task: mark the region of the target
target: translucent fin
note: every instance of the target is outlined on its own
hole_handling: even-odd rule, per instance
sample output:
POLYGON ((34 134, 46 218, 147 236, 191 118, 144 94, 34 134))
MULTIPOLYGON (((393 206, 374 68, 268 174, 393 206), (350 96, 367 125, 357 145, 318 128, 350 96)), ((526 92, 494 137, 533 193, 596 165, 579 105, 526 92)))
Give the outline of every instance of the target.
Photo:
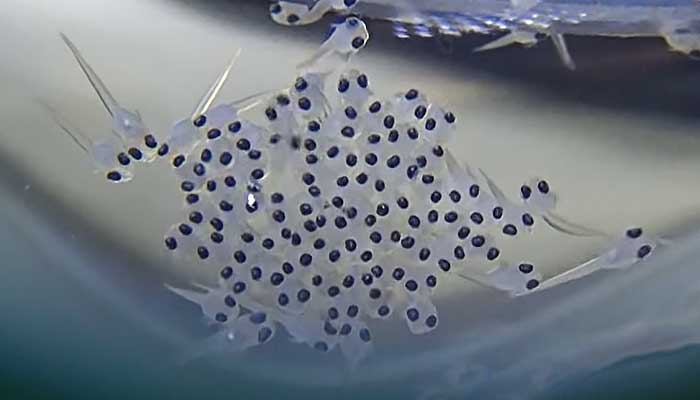
POLYGON ((74 127, 66 120, 62 117, 60 113, 44 101, 40 99, 35 99, 48 113, 52 119, 61 129, 61 130, 71 138, 73 142, 87 154, 90 154, 89 148, 93 146, 92 141, 83 133, 78 129, 74 127))
POLYGON ((515 14, 519 15, 527 11, 536 6, 539 2, 539 0, 510 0, 512 10, 515 14))
POLYGON ((114 98, 99 77, 83 57, 79 50, 65 34, 61 33, 60 36, 70 50, 89 81, 102 102, 104 106, 110 115, 114 116, 114 110, 119 107, 119 103, 114 98))
POLYGON ((476 177, 469 166, 466 163, 463 167, 450 152, 449 149, 445 149, 445 157, 444 157, 447 167, 449 173, 454 181, 458 183, 463 188, 468 188, 472 184, 476 182, 476 177))
POLYGON ((482 170, 478 169, 479 172, 485 180, 490 190, 496 199, 498 203, 504 204, 511 204, 511 203, 503 192, 489 176, 482 170))
POLYGON ((231 331, 225 330, 216 333, 205 339, 203 342, 191 345, 180 354, 176 355, 176 362, 178 366, 182 367, 208 354, 217 353, 224 351, 228 342, 227 335, 232 335, 231 331))
POLYGON ((490 284, 484 280, 483 279, 483 278, 472 275, 467 275, 463 273, 455 273, 455 277, 456 276, 466 281, 480 286, 489 289, 497 289, 494 285, 490 284))
MULTIPOLYGON (((299 70, 313 70, 316 72, 314 67, 319 64, 322 59, 333 53, 333 48, 319 48, 319 50, 312 55, 312 56, 298 64, 296 68, 299 70)), ((343 59, 339 62, 336 64, 347 63, 349 60, 349 54, 344 57, 340 57, 343 59)), ((335 63, 334 66, 329 68, 331 70, 336 69, 335 63)))
POLYGON ((260 98, 276 93, 276 90, 268 90, 264 91, 258 92, 237 100, 230 104, 239 110, 239 112, 244 112, 249 110, 255 107, 261 103, 260 98))
POLYGON ((200 115, 205 113, 211 106, 211 105, 215 100, 229 76, 230 72, 240 56, 241 52, 239 48, 225 69, 222 73, 210 87, 198 104, 192 115, 192 119, 193 119, 200 115))
POLYGON ((176 288, 167 284, 163 284, 167 289, 191 302, 198 304, 202 304, 206 300, 208 292, 212 289, 196 284, 192 284, 195 286, 205 291, 201 292, 184 289, 176 288))
POLYGON ((571 56, 567 46, 563 34, 553 32, 551 34, 551 38, 554 44, 558 54, 562 62, 565 67, 572 71, 576 69, 576 65, 571 56))
POLYGON ((536 33, 527 31, 518 31, 516 30, 501 37, 476 48, 472 51, 477 52, 496 49, 514 44, 532 45, 537 43, 536 33))
POLYGON ((604 263, 602 257, 596 257, 558 275, 548 279, 543 282, 542 283, 537 290, 544 290, 588 275, 602 268, 604 263))
POLYGON ((602 236, 606 237, 610 235, 603 232, 577 224, 571 222, 551 212, 550 212, 542 216, 545 222, 552 228, 558 231, 569 235, 576 236, 587 237, 602 236))

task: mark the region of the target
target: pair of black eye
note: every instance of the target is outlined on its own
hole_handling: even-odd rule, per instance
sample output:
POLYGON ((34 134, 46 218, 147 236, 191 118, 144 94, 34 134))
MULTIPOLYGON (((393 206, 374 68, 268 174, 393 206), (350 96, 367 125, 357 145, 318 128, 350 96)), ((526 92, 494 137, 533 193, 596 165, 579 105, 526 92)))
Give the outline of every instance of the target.
MULTIPOLYGON (((350 84, 349 80, 345 78, 341 78, 338 83, 338 92, 343 93, 347 92, 350 88, 350 84)), ((356 79, 358 86, 364 89, 368 87, 368 77, 364 74, 360 74, 356 79)), ((355 47, 358 48, 364 45, 364 39, 358 37, 353 40, 353 47, 357 43, 359 43, 359 47, 355 47)), ((377 110, 381 107, 377 107, 377 110)))
MULTIPOLYGON (((540 193, 544 194, 548 194, 550 190, 549 184, 546 181, 542 180, 537 183, 537 189, 540 193)), ((530 186, 526 185, 522 185, 521 188, 521 194, 522 198, 527 200, 531 197, 532 193, 532 189, 530 186)))

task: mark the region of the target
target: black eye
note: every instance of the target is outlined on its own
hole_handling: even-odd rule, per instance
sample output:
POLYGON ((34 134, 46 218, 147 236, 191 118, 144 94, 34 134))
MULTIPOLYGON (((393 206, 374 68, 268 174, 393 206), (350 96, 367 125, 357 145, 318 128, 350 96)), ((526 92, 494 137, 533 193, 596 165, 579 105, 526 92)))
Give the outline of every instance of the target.
POLYGON ((301 144, 301 138, 300 140, 299 136, 296 135, 291 138, 290 145, 293 149, 297 150, 299 149, 301 144))
POLYGON ((356 165, 357 163, 357 156, 353 154, 348 154, 346 157, 346 164, 350 167, 352 167, 356 165))
POLYGON ((200 157, 201 161, 204 162, 210 162, 212 158, 212 153, 209 149, 205 149, 201 152, 200 157))
POLYGON ((532 264, 526 263, 521 263, 518 267, 519 271, 524 274, 528 274, 532 272, 534 270, 534 266, 532 264))
POLYGON ((395 118, 391 115, 387 115, 384 119, 383 123, 385 127, 385 128, 390 129, 394 127, 395 122, 395 118))
POLYGON ((503 216, 503 208, 499 206, 497 206, 492 210, 492 214, 495 219, 501 219, 503 216))
POLYGON ((167 155, 169 152, 169 147, 167 143, 163 143, 158 149, 157 154, 162 157, 163 156, 167 155))
POLYGON ((638 258, 640 258, 640 259, 644 258, 650 254, 652 250, 652 247, 649 245, 644 245, 640 247, 637 253, 638 258))
POLYGON ((397 155, 392 155, 392 156, 388 158, 386 163, 389 168, 396 168, 400 163, 400 157, 397 155))
POLYGON ((208 258, 209 256, 209 251, 206 247, 202 246, 199 246, 197 249, 197 253, 199 257, 199 258, 203 260, 208 258))
POLYGON ((408 208, 409 204, 408 199, 405 197, 402 196, 397 199, 397 204, 400 208, 404 209, 408 208))
POLYGON ((632 239, 636 239, 640 237, 641 236, 643 232, 641 228, 630 228, 632 229, 628 229, 626 233, 627 236, 632 239))
POLYGON ((427 108, 425 106, 421 105, 420 105, 416 107, 414 111, 414 114, 417 119, 421 119, 424 118, 427 112, 427 108))
POLYGON ((470 234, 471 232, 470 228, 466 226, 462 226, 458 231, 457 235, 459 239, 463 240, 467 238, 470 234))
POLYGON ((302 77, 298 77, 295 83, 295 88, 298 92, 302 92, 307 89, 308 85, 307 81, 302 77))
POLYGON ((410 308, 406 310, 406 315, 408 319, 412 322, 414 322, 418 320, 419 318, 419 312, 417 309, 413 308, 410 308))
POLYGON ((414 89, 411 89, 406 92, 405 97, 408 100, 412 100, 418 97, 418 91, 414 89))
POLYGON ((347 126, 341 129, 341 135, 347 138, 351 138, 354 137, 355 133, 354 129, 352 127, 348 126, 347 126))
POLYGON ((129 165, 131 161, 129 157, 125 153, 121 152, 123 153, 119 153, 117 157, 118 162, 122 165, 125 166, 129 165))
POLYGON ((203 164, 199 163, 197 163, 193 168, 193 172, 198 176, 203 176, 206 172, 206 170, 203 164))
POLYGON ((338 92, 343 93, 344 93, 349 89, 349 85, 350 85, 348 80, 344 78, 343 78, 339 80, 338 88, 338 92))
POLYGON ((539 286, 539 281, 535 279, 531 279, 533 280, 528 281, 526 285, 526 288, 529 290, 533 290, 539 286))
POLYGON ((339 153, 339 148, 336 146, 332 146, 332 147, 328 149, 326 153, 329 158, 335 158, 339 153))
POLYGON ((381 141, 381 137, 377 134, 370 134, 368 137, 368 142, 371 144, 376 144, 380 142, 381 141))
POLYGON ((408 167, 406 173, 407 177, 412 180, 413 179, 417 176, 418 170, 418 166, 416 165, 412 165, 408 167))
POLYGON ((144 142, 147 147, 151 149, 152 149, 156 148, 158 144, 154 136, 150 134, 144 136, 144 142))
POLYGON ((207 116, 201 115, 199 116, 193 120, 193 124, 197 127, 201 127, 205 125, 207 120, 206 117, 207 116))
POLYGON ((482 247, 485 243, 485 239, 483 236, 479 235, 472 237, 471 243, 473 247, 478 247, 476 248, 482 247))
POLYGON ((138 149, 134 147, 128 149, 128 153, 133 159, 137 160, 141 160, 143 155, 141 151, 138 149))
POLYGON ((225 166, 229 165, 232 161, 233 160, 233 156, 228 152, 224 152, 220 155, 219 160, 219 162, 223 165, 225 166))
POLYGON ((490 261, 492 261, 498 258, 500 254, 500 253, 499 249, 493 247, 489 249, 487 253, 487 259, 490 261))
POLYGON ((242 126, 240 122, 238 121, 234 121, 228 125, 228 130, 232 133, 238 133, 241 129, 242 126))
POLYGON ((177 249, 177 242, 175 238, 171 237, 167 237, 166 239, 165 237, 165 243, 166 247, 170 250, 174 250, 177 249))
POLYGON ((355 109, 352 107, 350 106, 345 109, 345 113, 346 117, 350 119, 354 119, 357 117, 357 113, 355 109))
MULTIPOLYGON (((367 88, 368 86, 368 79, 366 75, 364 74, 362 74, 357 77, 357 84, 362 88, 367 88)), ((353 40, 353 45, 356 40, 360 39, 362 40, 362 44, 364 44, 364 39, 360 38, 355 38, 357 39, 353 40)))
POLYGON ((399 136, 399 132, 396 130, 391 130, 388 136, 388 141, 392 143, 394 143, 398 140, 399 136))
POLYGON ((311 121, 310 123, 309 121, 308 127, 309 131, 313 132, 317 132, 320 130, 320 126, 319 122, 315 121, 311 121))
POLYGON ((291 24, 293 24, 297 23, 300 19, 300 17, 295 14, 290 14, 287 18, 287 22, 291 24))
POLYGON ((508 224, 503 227, 502 232, 506 235, 511 236, 513 236, 517 235, 517 229, 514 225, 510 224, 508 224))
POLYGON ((377 163, 378 159, 378 157, 373 153, 369 153, 365 155, 365 161, 368 165, 373 166, 377 163))
POLYGON ((473 212, 470 216, 471 221, 475 223, 475 224, 479 224, 483 223, 483 219, 484 221, 482 214, 478 212, 473 212))
POLYGON ((247 139, 243 138, 239 140, 238 140, 236 144, 236 145, 239 150, 246 151, 250 150, 251 146, 250 142, 247 139))
POLYGON ((277 114, 275 109, 271 107, 268 107, 265 111, 265 113, 267 117, 270 121, 273 121, 277 119, 277 114))
POLYGON ((538 190, 539 191, 543 194, 545 194, 549 193, 550 189, 548 184, 546 181, 542 180, 543 181, 538 182, 537 186, 538 190))
POLYGON ((276 100, 279 105, 286 106, 290 104, 290 98, 285 95, 278 95, 276 99, 276 100))
POLYGON ((469 189, 469 193, 472 198, 474 198, 478 197, 480 192, 480 188, 478 185, 474 184, 472 185, 471 185, 469 189))
POLYGON ((298 105, 302 110, 307 111, 311 108, 311 102, 308 98, 304 97, 303 97, 298 100, 298 105))
POLYGON ((521 192, 521 197, 526 200, 530 198, 532 193, 532 192, 531 188, 527 185, 522 185, 520 190, 521 192))

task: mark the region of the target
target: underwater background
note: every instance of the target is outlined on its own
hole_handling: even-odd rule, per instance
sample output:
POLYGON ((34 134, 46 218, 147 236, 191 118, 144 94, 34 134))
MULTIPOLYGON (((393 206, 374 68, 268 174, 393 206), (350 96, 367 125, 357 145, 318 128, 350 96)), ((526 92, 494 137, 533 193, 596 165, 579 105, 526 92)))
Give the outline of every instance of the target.
MULTIPOLYGON (((87 164, 35 104, 38 98, 69 111, 81 126, 105 128, 104 113, 57 34, 64 31, 79 43, 113 90, 155 121, 160 129, 191 110, 199 92, 238 47, 244 50, 224 97, 275 88, 293 76, 294 65, 321 42, 327 23, 297 29, 278 26, 269 19, 267 1, 30 1, 8 0, 0 17, 0 42, 4 51, 0 73, 0 139, 0 227, 0 309, 0 397, 9 399, 58 398, 348 398, 413 398, 416 394, 400 381, 363 383, 340 387, 278 381, 285 371, 235 373, 220 366, 225 356, 214 362, 204 359, 181 365, 177 358, 188 337, 202 335, 195 308, 163 290, 164 280, 186 281, 198 273, 172 262, 158 251, 173 196, 162 168, 153 168, 125 187, 115 188, 90 175, 87 164)), ((399 89, 418 81, 460 109, 470 137, 464 141, 467 156, 502 182, 520 182, 518 156, 533 150, 542 155, 529 164, 533 172, 553 177, 563 196, 576 200, 563 204, 563 213, 589 225, 614 230, 636 223, 691 238, 674 249, 675 259, 656 267, 671 275, 674 265, 693 265, 697 261, 700 148, 700 64, 685 55, 670 52, 661 38, 617 39, 574 36, 567 41, 579 68, 574 72, 562 68, 552 44, 546 41, 533 48, 514 47, 473 54, 471 49, 490 40, 486 36, 397 40, 387 22, 369 21, 372 41, 357 63, 372 70, 383 89, 399 89)), ((694 367, 700 363, 700 350, 696 345, 624 359, 611 366, 567 378, 534 398, 543 399, 697 398, 700 390, 694 367)), ((570 264, 602 245, 595 243, 578 246, 575 256, 553 248, 551 258, 570 264)), ((246 359, 236 358, 237 368, 246 369, 246 359)))

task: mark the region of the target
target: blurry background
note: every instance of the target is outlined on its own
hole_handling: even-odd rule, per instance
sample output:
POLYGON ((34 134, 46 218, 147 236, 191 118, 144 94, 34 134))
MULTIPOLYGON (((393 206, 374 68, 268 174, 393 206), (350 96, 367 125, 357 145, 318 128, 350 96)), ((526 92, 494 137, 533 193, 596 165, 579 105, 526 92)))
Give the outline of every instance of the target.
MULTIPOLYGON (((127 185, 110 185, 91 173, 83 154, 59 132, 35 101, 46 100, 95 138, 109 129, 107 115, 57 34, 63 31, 75 42, 123 106, 138 109, 152 128, 164 135, 171 122, 189 113, 203 90, 239 46, 244 52, 222 96, 227 99, 285 86, 294 79, 294 66, 318 45, 328 25, 324 22, 307 28, 284 28, 269 21, 266 1, 102 0, 31 1, 6 0, 0 19, 0 45, 4 51, 0 65, 0 220, 5 228, 0 233, 0 306, 4 320, 0 325, 0 383, 8 398, 144 398, 161 397, 320 398, 330 396, 349 398, 374 389, 367 385, 339 390, 265 384, 266 376, 236 375, 200 361, 176 368, 175 357, 190 337, 203 335, 196 309, 164 291, 162 282, 185 282, 198 276, 198 271, 162 256, 162 232, 176 217, 180 206, 176 183, 165 164, 137 170, 137 178, 127 185)), ((454 108, 464 132, 453 152, 488 172, 510 195, 530 176, 545 176, 562 196, 560 214, 613 233, 637 223, 658 232, 677 232, 694 227, 698 217, 700 150, 700 63, 669 52, 663 40, 572 37, 567 41, 579 68, 575 73, 562 68, 552 45, 547 41, 532 49, 514 47, 474 55, 470 49, 494 38, 480 36, 457 39, 395 39, 388 24, 372 20, 370 45, 354 62, 368 73, 376 90, 387 94, 416 85, 454 108)), ((700 360, 699 350, 691 349, 636 359, 560 386, 549 398, 697 398, 692 367, 700 360)), ((586 242, 572 249, 550 244, 542 257, 552 271, 580 262, 599 250, 604 243, 586 242)), ((380 386, 377 398, 402 398, 401 387, 380 386)))

